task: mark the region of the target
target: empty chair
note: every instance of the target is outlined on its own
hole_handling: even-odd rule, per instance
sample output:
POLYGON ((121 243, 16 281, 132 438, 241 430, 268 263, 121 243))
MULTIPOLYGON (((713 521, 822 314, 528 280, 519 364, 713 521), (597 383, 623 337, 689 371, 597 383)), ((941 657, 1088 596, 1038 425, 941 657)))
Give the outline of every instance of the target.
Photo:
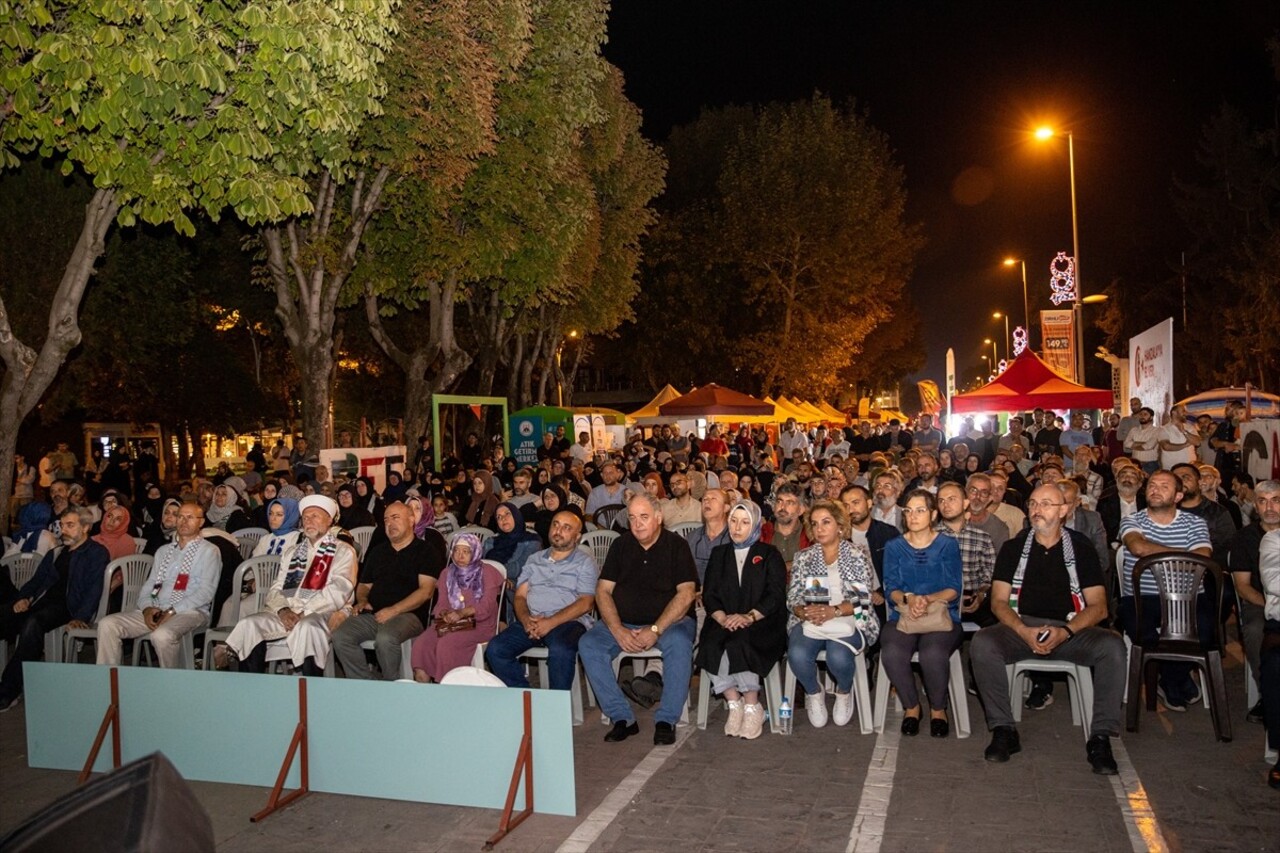
POLYGON ((620 534, 615 531, 606 529, 602 529, 583 533, 578 546, 590 552, 599 566, 603 566, 610 547, 620 534))
POLYGON ((376 528, 372 526, 355 527, 348 531, 351 535, 355 543, 358 558, 363 560, 376 528))
POLYGON ((270 532, 266 529, 258 527, 250 527, 239 530, 234 533, 242 560, 246 560, 251 557, 260 539, 270 532))
MULTIPOLYGON (((1216 614, 1220 613, 1223 590, 1223 571, 1213 560, 1196 554, 1180 552, 1154 555, 1138 560, 1132 571, 1133 590, 1140 590, 1140 575, 1149 572, 1154 576, 1159 594, 1160 618, 1157 636, 1154 641, 1144 639, 1141 632, 1130 651, 1130 663, 1126 728, 1135 733, 1139 726, 1139 692, 1145 684, 1147 709, 1155 711, 1156 693, 1156 671, 1153 664, 1158 661, 1191 663, 1200 668, 1206 680, 1205 690, 1212 693, 1210 708, 1216 736, 1221 741, 1230 742, 1232 734, 1220 649, 1221 636, 1216 614), (1198 614, 1198 598, 1202 593, 1213 596, 1213 619, 1209 620, 1213 635, 1208 649, 1202 644, 1198 614)), ((1136 624, 1142 626, 1143 595, 1133 596, 1136 624)))

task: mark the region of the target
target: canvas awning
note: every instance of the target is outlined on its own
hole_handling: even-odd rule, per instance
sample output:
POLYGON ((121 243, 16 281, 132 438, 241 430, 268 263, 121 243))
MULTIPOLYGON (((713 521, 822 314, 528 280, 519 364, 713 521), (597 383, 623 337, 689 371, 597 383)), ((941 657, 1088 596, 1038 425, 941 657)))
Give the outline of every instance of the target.
POLYGON ((972 392, 952 395, 951 414, 1017 411, 1029 410, 1038 407, 1049 409, 1111 409, 1114 403, 1112 391, 1088 388, 1069 381, 1054 371, 1031 350, 1027 349, 1012 362, 1005 371, 988 384, 972 392))
POLYGON ((647 404, 627 415, 635 424, 643 426, 674 423, 676 419, 672 417, 663 417, 659 410, 661 405, 680 397, 681 393, 670 384, 666 384, 647 404))
POLYGON ((711 383, 694 389, 687 394, 659 406, 659 413, 664 416, 685 417, 707 417, 725 415, 739 415, 743 416, 770 415, 774 414, 774 405, 746 394, 711 383))

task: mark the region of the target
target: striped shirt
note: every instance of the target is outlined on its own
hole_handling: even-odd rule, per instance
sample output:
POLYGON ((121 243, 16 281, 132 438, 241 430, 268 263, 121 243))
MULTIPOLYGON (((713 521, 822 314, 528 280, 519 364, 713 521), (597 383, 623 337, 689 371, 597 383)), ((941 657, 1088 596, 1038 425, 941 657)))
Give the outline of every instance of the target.
MULTIPOLYGON (((1177 510, 1173 520, 1167 525, 1160 525, 1150 518, 1148 511, 1144 509, 1122 519, 1119 530, 1121 543, 1130 532, 1139 532, 1148 541, 1176 551, 1192 551, 1199 548, 1208 549, 1212 546, 1205 521, 1189 512, 1177 510)), ((1132 596, 1132 570, 1139 558, 1124 548, 1124 562, 1121 577, 1121 596, 1132 596)), ((1147 573, 1142 577, 1140 594, 1158 596, 1159 591, 1153 574, 1147 573)))
POLYGON ((963 591, 968 595, 991 585, 996 556, 996 550, 990 535, 969 521, 958 532, 954 531, 944 523, 938 524, 934 530, 957 540, 961 554, 963 583, 963 591))

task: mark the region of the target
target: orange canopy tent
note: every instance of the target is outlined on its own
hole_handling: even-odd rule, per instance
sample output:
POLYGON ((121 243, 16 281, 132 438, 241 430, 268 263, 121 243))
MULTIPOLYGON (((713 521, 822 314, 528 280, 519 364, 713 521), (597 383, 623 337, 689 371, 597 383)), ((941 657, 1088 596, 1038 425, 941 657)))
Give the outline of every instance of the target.
POLYGON ((952 395, 951 410, 952 414, 1016 411, 1040 407, 1048 409, 1086 409, 1091 408, 1110 409, 1115 404, 1111 390, 1092 389, 1069 381, 1054 371, 1028 348, 1012 362, 1006 370, 985 386, 968 393, 952 395))
POLYGON ((774 405, 749 395, 711 383, 695 389, 685 395, 660 405, 659 412, 662 416, 691 417, 707 417, 721 415, 774 415, 774 405))

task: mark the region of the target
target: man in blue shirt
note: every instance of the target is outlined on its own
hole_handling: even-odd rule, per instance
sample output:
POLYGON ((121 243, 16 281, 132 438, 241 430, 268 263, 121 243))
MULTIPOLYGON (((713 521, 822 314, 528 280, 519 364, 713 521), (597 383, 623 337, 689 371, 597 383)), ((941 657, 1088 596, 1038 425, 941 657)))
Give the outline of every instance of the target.
POLYGON ((548 648, 549 688, 569 691, 573 682, 579 641, 592 622, 589 614, 594 607, 598 570, 593 556, 577 547, 583 528, 583 520, 575 509, 563 509, 556 513, 551 522, 549 537, 552 546, 529 557, 517 581, 514 603, 516 621, 489 643, 485 655, 490 668, 507 686, 525 688, 529 686, 518 658, 534 646, 548 648))

